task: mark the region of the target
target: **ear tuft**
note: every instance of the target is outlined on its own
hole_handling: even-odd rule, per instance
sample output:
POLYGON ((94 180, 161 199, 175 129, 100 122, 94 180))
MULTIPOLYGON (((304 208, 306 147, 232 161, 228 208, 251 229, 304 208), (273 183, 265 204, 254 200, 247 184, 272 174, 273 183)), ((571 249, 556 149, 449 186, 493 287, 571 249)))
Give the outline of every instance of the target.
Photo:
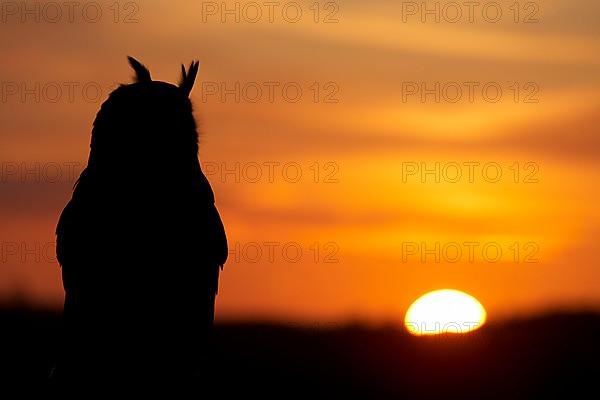
POLYGON ((151 82, 152 80, 150 72, 146 67, 133 57, 127 56, 129 63, 136 73, 135 82, 151 82))
POLYGON ((192 61, 189 68, 187 72, 184 65, 181 66, 182 70, 182 74, 181 79, 179 86, 183 91, 186 96, 189 96, 193 88, 197 75, 199 68, 199 61, 192 61))

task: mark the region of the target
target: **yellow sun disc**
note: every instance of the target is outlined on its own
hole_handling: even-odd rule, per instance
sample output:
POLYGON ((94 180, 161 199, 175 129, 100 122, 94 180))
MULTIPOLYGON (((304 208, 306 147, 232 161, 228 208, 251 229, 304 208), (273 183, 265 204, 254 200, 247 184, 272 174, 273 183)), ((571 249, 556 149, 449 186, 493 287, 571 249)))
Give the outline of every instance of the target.
POLYGON ((478 300, 471 296, 463 292, 449 289, 443 289, 430 292, 417 299, 409 308, 405 316, 405 326, 409 333, 416 335, 430 335, 446 333, 467 333, 479 328, 486 322, 486 311, 478 300))

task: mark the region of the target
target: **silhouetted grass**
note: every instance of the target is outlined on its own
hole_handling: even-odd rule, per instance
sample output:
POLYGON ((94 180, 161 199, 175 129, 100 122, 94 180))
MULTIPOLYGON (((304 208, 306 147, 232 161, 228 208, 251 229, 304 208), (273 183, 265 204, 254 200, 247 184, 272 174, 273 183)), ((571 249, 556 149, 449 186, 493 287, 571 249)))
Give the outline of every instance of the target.
MULTIPOLYGON (((450 335, 424 338, 414 337, 395 327, 368 328, 356 324, 323 329, 264 324, 225 324, 216 326, 209 364, 210 370, 204 383, 221 395, 256 394, 266 397, 285 398, 291 394, 322 398, 327 395, 336 398, 428 398, 445 399, 456 398, 493 399, 571 398, 588 389, 593 399, 598 393, 597 381, 600 371, 600 316, 592 313, 548 315, 491 326, 470 335, 450 335)), ((1 365, 2 387, 12 384, 26 390, 41 386, 56 356, 60 339, 60 313, 21 309, 5 309, 0 312, 2 351, 1 365)))

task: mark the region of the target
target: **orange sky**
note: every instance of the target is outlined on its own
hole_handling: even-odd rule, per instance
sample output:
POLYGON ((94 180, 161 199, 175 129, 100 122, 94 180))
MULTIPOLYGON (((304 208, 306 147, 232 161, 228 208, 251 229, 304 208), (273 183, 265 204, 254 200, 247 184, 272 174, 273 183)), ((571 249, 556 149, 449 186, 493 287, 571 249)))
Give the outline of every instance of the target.
POLYGON ((600 307, 597 188, 600 144, 600 33, 598 1, 541 1, 535 23, 521 22, 536 9, 521 8, 517 24, 509 1, 501 1, 503 17, 494 24, 475 11, 473 23, 428 20, 422 24, 419 14, 403 17, 401 2, 390 1, 321 3, 317 24, 311 1, 297 2, 304 12, 298 23, 287 22, 276 8, 272 24, 265 13, 258 23, 215 15, 203 15, 203 3, 189 0, 176 3, 152 0, 121 11, 115 24, 111 1, 99 2, 104 12, 98 23, 88 23, 76 9, 72 24, 65 14, 59 23, 21 21, 22 16, 3 13, 1 53, 0 159, 3 163, 0 201, 2 257, 0 272, 0 298, 59 305, 62 299, 59 269, 53 259, 45 258, 59 213, 71 194, 65 163, 75 163, 77 172, 87 160, 91 123, 102 101, 117 82, 129 82, 132 74, 124 57, 130 53, 148 65, 155 79, 176 82, 180 63, 196 58, 201 60, 200 79, 192 95, 202 132, 200 157, 215 191, 234 254, 223 272, 218 305, 219 318, 271 318, 295 321, 400 320, 412 301, 429 290, 451 288, 466 291, 480 300, 493 318, 556 308, 600 307), (422 263, 420 253, 402 258, 407 243, 424 243, 429 250, 440 244, 440 262, 431 255, 422 263), (435 103, 434 94, 406 96, 407 83, 447 89, 435 103), (433 175, 403 175, 407 168, 437 165, 446 173, 436 183, 433 175), (498 262, 489 262, 480 251, 489 243, 503 250, 498 262), (459 244, 464 255, 451 263, 441 249, 448 244, 459 244), (500 87, 503 95, 496 103, 485 99, 482 87, 500 87), (53 162, 62 166, 63 178, 55 183, 51 177, 53 162), (221 85, 232 90, 239 81, 239 103, 231 93, 222 98, 221 85), (98 100, 84 97, 83 87, 102 90, 98 100), (470 263, 464 242, 480 242, 470 263), (303 94, 297 102, 285 101, 299 86, 303 94), (220 175, 223 168, 234 170, 239 162, 239 183, 233 174, 220 175), (463 178, 451 183, 456 164, 461 166, 463 178), (494 183, 494 168, 482 172, 484 165, 502 170, 502 177, 494 183), (39 82, 39 95, 23 93, 21 85, 34 90, 39 82), (133 11, 138 22, 126 24, 121 21, 133 11), (74 101, 69 100, 68 82, 75 82, 74 101), (465 82, 476 82, 472 102, 465 82), (475 163, 472 183, 468 178, 468 163, 475 163), (57 85, 63 89, 58 101, 52 103, 57 85), (253 102, 257 85, 263 90, 259 101, 253 102), (522 262, 535 250, 536 263, 522 262), (268 85, 275 85, 273 102, 268 97, 268 85), (461 99, 454 100, 456 85, 463 90, 461 99), (22 168, 39 168, 38 178, 22 168), (322 22, 331 12, 338 23, 322 22), (516 263, 513 243, 518 243, 519 253, 516 263), (303 255, 293 263, 298 248, 303 255))

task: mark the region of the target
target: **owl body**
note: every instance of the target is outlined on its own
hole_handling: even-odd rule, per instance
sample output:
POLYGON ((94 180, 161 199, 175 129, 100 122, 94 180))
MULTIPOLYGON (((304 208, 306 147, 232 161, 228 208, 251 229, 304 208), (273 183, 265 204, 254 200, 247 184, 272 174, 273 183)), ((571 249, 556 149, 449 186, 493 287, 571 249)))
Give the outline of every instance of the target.
POLYGON ((198 158, 198 135, 188 95, 198 65, 193 63, 189 71, 183 70, 182 82, 179 87, 146 78, 143 66, 131 58, 139 82, 117 88, 102 106, 94 123, 89 160, 74 189, 72 198, 63 211, 57 227, 57 257, 61 265, 65 295, 65 349, 59 367, 59 380, 131 380, 135 377, 146 379, 150 376, 164 377, 199 363, 214 316, 214 305, 220 269, 227 259, 227 242, 224 227, 216 207, 212 188, 201 170, 198 158))

